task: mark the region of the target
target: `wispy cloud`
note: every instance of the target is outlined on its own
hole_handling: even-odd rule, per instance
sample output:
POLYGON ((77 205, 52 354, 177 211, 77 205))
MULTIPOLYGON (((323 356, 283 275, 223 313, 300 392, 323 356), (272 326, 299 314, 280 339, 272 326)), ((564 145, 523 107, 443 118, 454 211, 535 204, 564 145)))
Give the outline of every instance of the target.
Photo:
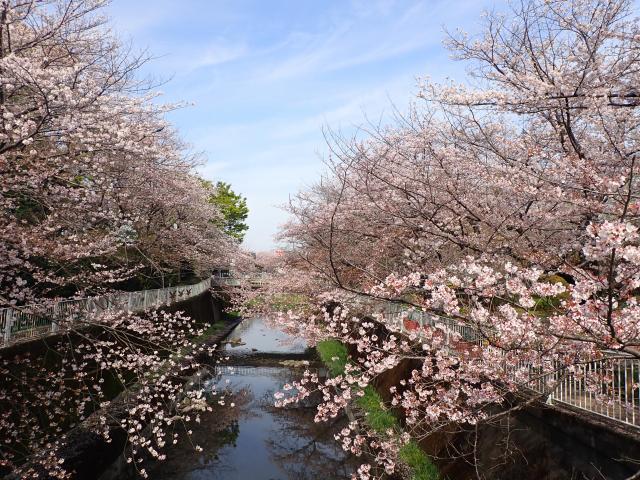
POLYGON ((249 54, 249 49, 245 43, 230 43, 223 40, 219 40, 206 44, 182 45, 179 50, 179 54, 175 52, 171 55, 167 55, 162 61, 166 69, 170 69, 176 77, 183 77, 192 75, 198 70, 221 66, 221 65, 241 59, 249 54))
POLYGON ((377 1, 366 7, 360 2, 351 3, 354 7, 349 15, 342 17, 332 25, 331 30, 318 32, 314 34, 294 32, 291 37, 294 53, 275 65, 271 65, 266 78, 272 80, 281 80, 293 77, 330 72, 393 59, 420 50, 424 51, 430 48, 439 47, 442 37, 442 29, 440 25, 429 24, 425 20, 431 15, 440 13, 453 17, 468 5, 468 0, 452 4, 435 1, 418 2, 400 5, 392 1, 377 1), (391 10, 395 15, 387 17, 391 10))
POLYGON ((215 44, 208 47, 198 59, 193 63, 196 68, 213 66, 222 64, 239 58, 246 54, 248 50, 245 45, 233 45, 215 44))

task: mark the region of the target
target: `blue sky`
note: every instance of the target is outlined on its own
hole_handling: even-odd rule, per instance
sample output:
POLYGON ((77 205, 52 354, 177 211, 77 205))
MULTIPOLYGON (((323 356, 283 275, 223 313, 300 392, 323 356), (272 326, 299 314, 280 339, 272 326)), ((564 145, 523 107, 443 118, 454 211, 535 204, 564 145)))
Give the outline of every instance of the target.
POLYGON ((397 0, 181 0, 112 0, 109 11, 115 30, 138 50, 147 49, 157 58, 145 67, 143 74, 170 80, 161 87, 164 102, 192 101, 194 105, 172 113, 169 117, 195 151, 203 152, 207 162, 199 170, 206 179, 230 181, 235 191, 247 196, 250 212, 246 248, 258 251, 274 248, 273 236, 287 216, 279 207, 301 188, 314 182, 323 170, 322 158, 326 151, 322 131, 323 126, 349 131, 371 119, 388 118, 394 105, 404 111, 415 94, 417 77, 428 76, 436 80, 452 77, 463 81, 465 66, 450 59, 442 44, 444 26, 451 32, 460 27, 472 34, 478 31, 481 12, 487 8, 503 8, 502 0, 397 0))

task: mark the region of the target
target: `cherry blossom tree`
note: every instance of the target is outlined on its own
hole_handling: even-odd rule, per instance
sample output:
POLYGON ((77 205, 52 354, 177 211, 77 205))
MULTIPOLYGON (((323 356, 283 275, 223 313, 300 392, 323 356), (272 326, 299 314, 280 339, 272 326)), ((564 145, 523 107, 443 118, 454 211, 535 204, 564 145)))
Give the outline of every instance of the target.
POLYGON ((0 305, 22 304, 41 296, 84 295, 127 278, 139 270, 158 276, 184 262, 192 262, 194 270, 205 271, 236 248, 210 221, 220 215, 205 199, 206 191, 192 175, 198 159, 190 155, 163 115, 178 105, 157 105, 149 85, 136 78, 135 72, 147 58, 133 55, 111 34, 99 12, 105 1, 73 1, 20 1, 3 3, 1 13, 0 56, 2 124, 0 128, 0 171, 2 175, 2 236, 0 305))
MULTIPOLYGON (((510 14, 486 14, 484 33, 475 39, 461 32, 446 38, 455 57, 469 63, 470 84, 421 82, 415 106, 392 126, 364 128, 366 134, 349 139, 333 132, 327 175, 316 185, 298 195, 288 208, 293 218, 280 235, 289 243, 288 266, 275 290, 291 285, 287 278, 306 278, 301 287, 312 305, 275 316, 281 324, 315 341, 331 337, 351 346, 354 360, 346 374, 324 383, 308 375, 280 401, 293 401, 308 394, 309 388, 321 388, 327 401, 318 411, 319 421, 333 416, 381 374, 407 359, 418 363, 408 380, 390 392, 392 403, 406 416, 410 434, 419 439, 454 424, 470 425, 496 418, 494 405, 511 408, 510 400, 536 377, 551 392, 565 374, 578 375, 584 365, 601 358, 640 358, 640 320, 636 296, 639 284, 638 233, 638 79, 640 30, 630 2, 622 0, 529 1, 514 6, 510 14), (406 335, 382 316, 391 304, 446 320, 430 323, 406 335), (479 341, 471 343, 445 327, 447 321, 471 328, 479 341)), ((346 446, 352 445, 358 428, 346 433, 346 446)))
MULTIPOLYGON (((31 310, 34 303, 43 306, 63 298, 78 298, 112 291, 134 279, 149 278, 161 286, 166 275, 185 269, 206 278, 215 265, 244 260, 236 242, 215 225, 220 213, 208 200, 209 193, 193 170, 201 159, 191 154, 164 115, 181 105, 160 105, 151 83, 140 79, 137 71, 149 58, 134 54, 113 35, 102 12, 107 0, 6 0, 0 4, 0 306, 31 310)), ((114 427, 125 431, 132 461, 139 464, 143 452, 158 459, 173 427, 195 417, 208 406, 199 387, 183 394, 184 378, 202 368, 195 354, 210 355, 214 349, 196 345, 193 340, 207 328, 180 313, 148 313, 106 312, 64 331, 64 335, 46 345, 50 350, 46 358, 33 353, 4 358, 0 367, 2 405, 0 467, 26 475, 48 474, 60 477, 70 476, 59 453, 68 432, 93 414, 93 429, 109 439, 114 427), (116 387, 125 413, 116 419, 93 413, 113 399, 116 387), (104 382, 116 385, 108 392, 104 382)), ((65 326, 66 318, 55 319, 65 326)))

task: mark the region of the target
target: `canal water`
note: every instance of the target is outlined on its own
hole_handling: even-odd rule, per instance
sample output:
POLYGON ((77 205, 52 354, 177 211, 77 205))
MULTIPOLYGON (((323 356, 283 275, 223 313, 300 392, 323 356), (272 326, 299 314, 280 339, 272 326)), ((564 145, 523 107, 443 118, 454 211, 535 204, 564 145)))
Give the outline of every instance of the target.
POLYGON ((201 422, 188 425, 192 429, 191 443, 184 440, 167 450, 167 460, 155 463, 147 469, 150 478, 162 480, 304 480, 349 478, 360 462, 355 458, 346 455, 332 436, 348 422, 345 418, 338 418, 332 423, 314 423, 315 403, 313 398, 303 404, 285 408, 275 408, 273 394, 285 384, 301 377, 304 362, 312 359, 304 342, 291 338, 271 328, 260 317, 243 321, 227 339, 223 353, 230 358, 216 369, 216 375, 207 382, 208 387, 219 391, 226 388, 230 393, 223 406, 214 402, 214 411, 201 416, 201 422), (202 452, 196 452, 194 445, 202 447, 202 452))

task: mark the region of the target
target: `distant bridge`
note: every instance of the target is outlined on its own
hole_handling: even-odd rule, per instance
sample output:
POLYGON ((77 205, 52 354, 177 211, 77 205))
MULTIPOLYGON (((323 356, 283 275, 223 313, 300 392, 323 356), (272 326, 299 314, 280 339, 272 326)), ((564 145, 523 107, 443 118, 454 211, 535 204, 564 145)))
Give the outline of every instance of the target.
POLYGON ((237 276, 232 273, 221 273, 217 272, 212 277, 212 286, 235 287, 237 288, 242 287, 259 288, 265 285, 268 281, 269 275, 265 273, 245 274, 246 275, 237 276))

